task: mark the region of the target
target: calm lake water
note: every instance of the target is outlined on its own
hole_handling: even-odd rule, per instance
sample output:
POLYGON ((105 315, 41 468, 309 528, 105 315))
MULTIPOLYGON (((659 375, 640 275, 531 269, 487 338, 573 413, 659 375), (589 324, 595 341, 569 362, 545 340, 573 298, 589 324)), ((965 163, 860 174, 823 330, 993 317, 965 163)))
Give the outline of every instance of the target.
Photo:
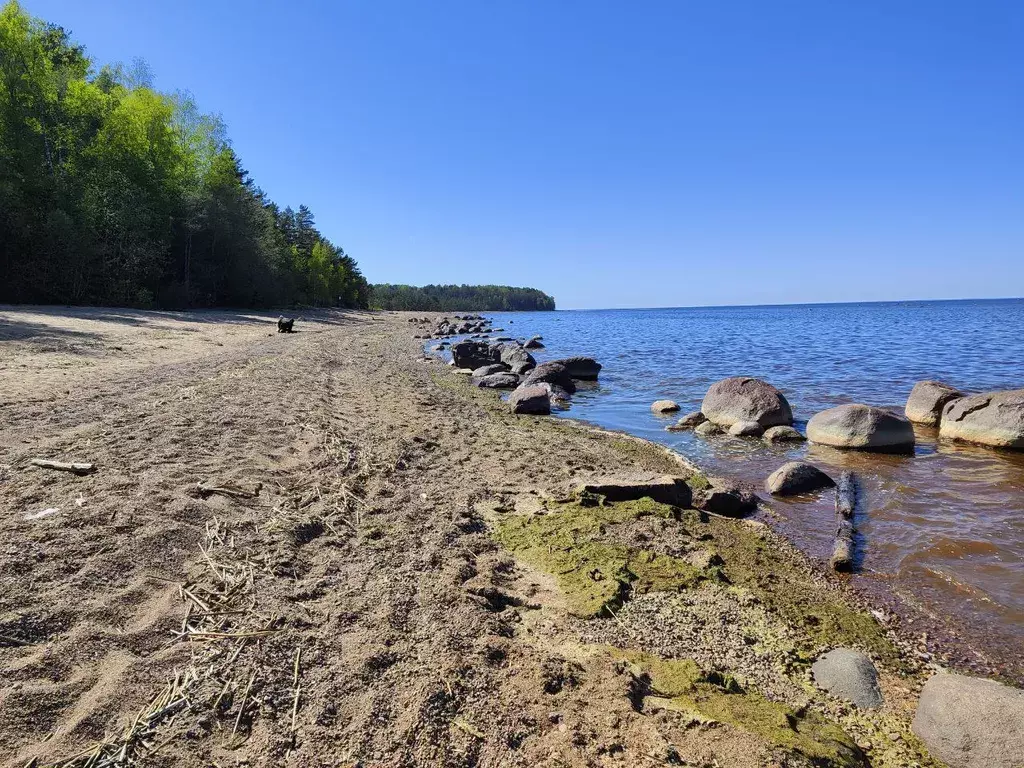
MULTIPOLYGON (((770 447, 757 440, 668 432, 663 428, 675 419, 654 416, 648 408, 655 399, 672 398, 686 411, 697 410, 710 383, 729 376, 748 375, 765 379, 783 391, 792 406, 800 431, 815 412, 848 401, 901 408, 916 380, 939 379, 967 391, 1024 388, 1024 299, 1012 300, 922 302, 489 314, 511 336, 543 335, 546 348, 535 355, 540 361, 578 354, 596 357, 604 366, 596 386, 582 386, 565 415, 670 445, 710 471, 758 488, 767 475, 788 459, 807 459, 834 475, 846 467, 858 473, 861 486, 857 516, 860 580, 883 582, 910 605, 950 627, 972 644, 1009 661, 1005 671, 1019 676, 1024 650, 1024 453, 1004 452, 938 442, 934 431, 919 428, 916 454, 907 457, 847 452, 809 445, 770 447)), ((772 523, 813 557, 829 557, 834 516, 831 493, 815 497, 770 501, 772 523)))

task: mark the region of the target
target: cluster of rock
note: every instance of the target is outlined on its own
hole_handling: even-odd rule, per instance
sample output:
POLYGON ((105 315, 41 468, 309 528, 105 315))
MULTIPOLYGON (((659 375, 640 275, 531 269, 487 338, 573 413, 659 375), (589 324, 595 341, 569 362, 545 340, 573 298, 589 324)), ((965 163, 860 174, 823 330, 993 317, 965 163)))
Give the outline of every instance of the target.
POLYGON ((483 388, 514 390, 508 400, 511 411, 518 414, 549 414, 553 404, 567 404, 576 390, 576 380, 597 380, 601 367, 600 363, 590 357, 572 357, 538 364, 529 350, 542 347, 541 337, 534 337, 526 342, 507 338, 488 340, 466 339, 451 346, 452 365, 458 369, 470 371, 474 385, 483 388))
MULTIPOLYGON (((922 381, 915 385, 905 407, 905 416, 887 409, 859 403, 845 404, 816 413, 807 423, 806 439, 818 444, 839 448, 886 452, 911 452, 915 444, 914 423, 938 428, 939 438, 1004 448, 1024 449, 1024 389, 968 395, 947 384, 935 381, 922 381)), ((792 411, 784 395, 766 381, 748 377, 734 377, 717 382, 710 387, 699 411, 684 415, 670 430, 692 430, 703 436, 725 434, 762 437, 770 443, 805 439, 792 426, 792 411)), ((672 400, 659 400, 651 405, 656 413, 669 413, 680 408, 672 400)))
POLYGON ((499 332, 504 329, 492 329, 490 320, 480 315, 471 315, 455 315, 451 317, 445 316, 433 321, 429 318, 410 318, 409 322, 422 326, 432 326, 428 333, 415 335, 414 338, 430 339, 435 338, 449 338, 457 336, 479 336, 494 332, 499 332))
POLYGON ((922 381, 915 385, 908 399, 905 410, 908 419, 923 426, 937 427, 941 438, 1002 448, 1024 449, 1024 389, 999 391, 968 395, 949 385, 936 381, 922 381))

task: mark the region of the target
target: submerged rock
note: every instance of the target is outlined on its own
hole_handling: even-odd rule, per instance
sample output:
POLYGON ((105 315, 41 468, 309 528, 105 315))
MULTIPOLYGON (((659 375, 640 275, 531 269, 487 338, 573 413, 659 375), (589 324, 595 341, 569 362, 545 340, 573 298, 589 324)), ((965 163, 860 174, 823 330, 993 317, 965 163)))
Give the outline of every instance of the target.
POLYGON ((807 440, 804 436, 794 428, 790 426, 781 425, 766 429, 762 437, 766 442, 774 444, 785 442, 798 442, 807 440))
POLYGON ((691 490, 683 478, 668 476, 654 478, 603 479, 579 484, 573 489, 577 495, 590 494, 603 496, 609 501, 631 501, 647 497, 661 503, 689 508, 692 497, 691 490))
POLYGON ((845 404, 815 414, 807 424, 807 436, 810 441, 833 447, 892 452, 912 450, 915 442, 913 427, 907 419, 880 408, 859 404, 845 404))
POLYGON ((947 673, 939 673, 930 678, 923 688, 912 727, 913 732, 926 744, 931 753, 953 768, 1020 768, 1024 763, 1024 691, 988 680, 947 673))
POLYGON ((749 377, 733 377, 712 384, 703 400, 701 411, 708 420, 727 428, 737 422, 746 421, 756 422, 763 428, 779 425, 791 425, 793 418, 789 403, 778 389, 764 381, 749 377))
POLYGON ((535 337, 528 340, 523 346, 527 349, 543 349, 545 345, 541 342, 539 337, 535 337))
POLYGON ((836 648, 821 656, 811 667, 815 682, 819 687, 840 698, 850 701, 861 709, 874 709, 882 706, 883 700, 879 687, 877 671, 873 663, 865 654, 851 648, 836 648))
POLYGON ((707 421, 706 417, 699 411, 695 411, 687 414, 680 418, 672 428, 680 430, 693 429, 707 421))
POLYGON ((760 424, 754 421, 737 421, 728 428, 728 434, 735 436, 749 436, 758 437, 762 435, 764 431, 760 424))
POLYGON ((908 398, 905 408, 906 417, 913 422, 928 426, 937 427, 940 423, 942 412, 947 403, 955 399, 964 397, 964 393, 949 385, 936 381, 928 381, 916 382, 908 398))
POLYGON ((835 482, 827 474, 810 464, 803 462, 793 461, 785 464, 767 478, 765 486, 767 491, 773 495, 791 495, 809 492, 835 486, 835 482))
POLYGON ((704 421, 696 426, 693 430, 695 434, 702 436, 714 436, 724 434, 724 431, 722 427, 715 423, 710 421, 704 421))
POLYGON ((680 407, 676 402, 666 399, 658 400, 652 403, 651 408, 652 412, 659 413, 667 413, 679 411, 680 407))
POLYGON ((538 384, 534 385, 522 384, 509 397, 508 402, 512 413, 517 414, 550 415, 551 406, 549 389, 538 384))
POLYGON ((943 411, 939 427, 941 438, 950 439, 1003 448, 1024 449, 1024 389, 984 393, 953 400, 947 403, 943 411))

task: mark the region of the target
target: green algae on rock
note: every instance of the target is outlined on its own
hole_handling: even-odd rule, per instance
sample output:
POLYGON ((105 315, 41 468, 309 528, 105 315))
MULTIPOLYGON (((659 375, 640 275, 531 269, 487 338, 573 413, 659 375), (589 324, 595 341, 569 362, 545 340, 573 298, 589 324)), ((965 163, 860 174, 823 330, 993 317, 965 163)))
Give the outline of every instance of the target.
POLYGON ((629 662, 637 671, 646 688, 646 694, 667 699, 671 707, 732 726, 754 734, 774 746, 804 756, 815 765, 830 766, 863 766, 867 764, 864 756, 851 737, 841 728, 813 710, 795 710, 783 704, 770 701, 757 693, 744 691, 731 676, 713 672, 704 672, 691 659, 664 659, 648 653, 610 649, 612 654, 629 662))

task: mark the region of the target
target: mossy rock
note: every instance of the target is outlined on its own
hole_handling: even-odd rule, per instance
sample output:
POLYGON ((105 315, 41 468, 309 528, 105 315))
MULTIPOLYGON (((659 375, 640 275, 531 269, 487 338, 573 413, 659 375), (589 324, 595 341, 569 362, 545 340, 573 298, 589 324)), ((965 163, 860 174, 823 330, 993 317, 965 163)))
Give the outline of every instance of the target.
POLYGON ((762 738, 771 746, 802 755, 815 765, 828 766, 863 766, 867 764, 864 756, 850 736, 838 726, 813 710, 797 711, 783 704, 770 701, 757 693, 744 691, 731 676, 704 672, 690 659, 667 660, 648 653, 611 649, 612 655, 629 661, 645 682, 649 695, 667 698, 673 707, 712 720, 724 723, 762 738))

